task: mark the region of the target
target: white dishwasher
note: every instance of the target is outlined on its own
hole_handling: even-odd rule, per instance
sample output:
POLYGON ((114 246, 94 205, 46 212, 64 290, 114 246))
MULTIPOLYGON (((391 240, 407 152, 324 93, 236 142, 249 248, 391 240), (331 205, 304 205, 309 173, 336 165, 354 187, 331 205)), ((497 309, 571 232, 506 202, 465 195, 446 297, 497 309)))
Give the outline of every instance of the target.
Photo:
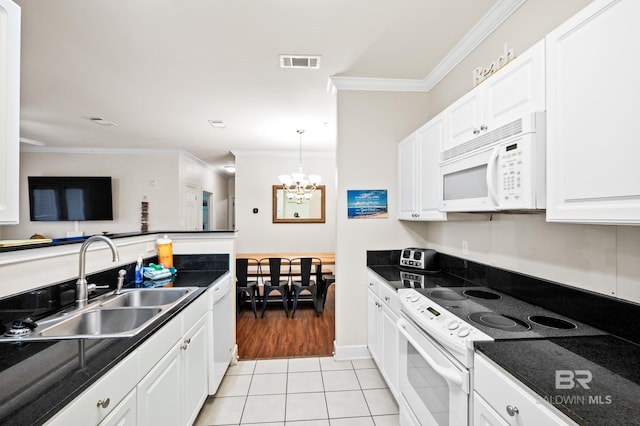
POLYGON ((209 328, 210 332, 209 355, 209 395, 214 395, 229 365, 233 355, 234 339, 232 332, 234 317, 235 312, 232 305, 232 296, 231 292, 232 282, 231 275, 227 273, 226 275, 220 278, 218 283, 208 290, 211 309, 211 315, 209 315, 209 328))

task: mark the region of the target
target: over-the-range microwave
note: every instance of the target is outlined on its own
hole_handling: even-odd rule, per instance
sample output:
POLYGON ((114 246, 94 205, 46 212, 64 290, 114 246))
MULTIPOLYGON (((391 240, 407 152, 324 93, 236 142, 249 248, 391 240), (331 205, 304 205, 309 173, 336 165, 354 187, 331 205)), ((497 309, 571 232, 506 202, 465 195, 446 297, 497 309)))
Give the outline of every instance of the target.
POLYGON ((483 212, 517 210, 540 210, 546 208, 545 127, 545 112, 536 112, 452 148, 442 151, 440 155, 440 166, 441 210, 449 212, 483 212))

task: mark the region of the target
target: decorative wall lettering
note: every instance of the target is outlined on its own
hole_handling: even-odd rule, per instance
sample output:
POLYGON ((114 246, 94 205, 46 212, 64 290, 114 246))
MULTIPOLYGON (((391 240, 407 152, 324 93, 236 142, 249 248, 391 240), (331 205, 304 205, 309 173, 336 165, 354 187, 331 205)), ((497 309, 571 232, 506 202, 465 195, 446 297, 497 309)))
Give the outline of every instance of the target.
POLYGON ((486 79, 512 60, 515 59, 515 56, 513 48, 508 48, 506 44, 504 46, 503 54, 500 56, 487 67, 478 67, 473 70, 473 85, 474 87, 486 79))

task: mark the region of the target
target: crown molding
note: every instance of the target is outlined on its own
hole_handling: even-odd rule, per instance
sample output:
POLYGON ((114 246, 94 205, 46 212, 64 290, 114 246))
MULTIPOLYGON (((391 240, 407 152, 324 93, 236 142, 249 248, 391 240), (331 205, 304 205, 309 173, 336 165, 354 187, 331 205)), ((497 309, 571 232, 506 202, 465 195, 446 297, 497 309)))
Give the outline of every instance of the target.
MULTIPOLYGON (((281 158, 286 157, 299 157, 300 153, 298 150, 294 151, 272 151, 250 150, 232 150, 231 153, 236 157, 270 157, 272 158, 277 157, 281 158)), ((323 151, 303 151, 303 158, 333 158, 336 156, 335 152, 323 151)))
POLYGON ((211 165, 205 162, 189 152, 179 149, 148 149, 130 148, 78 147, 64 147, 21 145, 20 152, 27 152, 52 153, 77 154, 140 154, 147 155, 151 154, 170 155, 175 155, 183 157, 195 162, 206 168, 211 170, 217 173, 217 170, 211 165))
POLYGON ((423 79, 399 79, 383 78, 361 77, 339 76, 330 76, 329 91, 334 94, 339 90, 375 91, 408 92, 423 92, 428 90, 423 79))
POLYGON ((463 37, 434 68, 424 79, 397 79, 343 76, 330 76, 328 86, 328 91, 334 94, 339 90, 384 91, 396 91, 429 92, 465 58, 523 4, 527 0, 498 0, 483 16, 463 37))

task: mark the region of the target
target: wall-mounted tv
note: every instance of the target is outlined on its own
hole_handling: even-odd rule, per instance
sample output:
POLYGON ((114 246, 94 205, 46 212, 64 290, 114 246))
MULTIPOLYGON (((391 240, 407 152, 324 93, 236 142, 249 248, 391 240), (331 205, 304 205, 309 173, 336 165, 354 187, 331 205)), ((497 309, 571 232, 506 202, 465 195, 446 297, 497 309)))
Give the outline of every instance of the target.
POLYGON ((30 221, 98 221, 113 220, 112 193, 112 182, 111 177, 56 177, 28 176, 30 216, 30 221))

